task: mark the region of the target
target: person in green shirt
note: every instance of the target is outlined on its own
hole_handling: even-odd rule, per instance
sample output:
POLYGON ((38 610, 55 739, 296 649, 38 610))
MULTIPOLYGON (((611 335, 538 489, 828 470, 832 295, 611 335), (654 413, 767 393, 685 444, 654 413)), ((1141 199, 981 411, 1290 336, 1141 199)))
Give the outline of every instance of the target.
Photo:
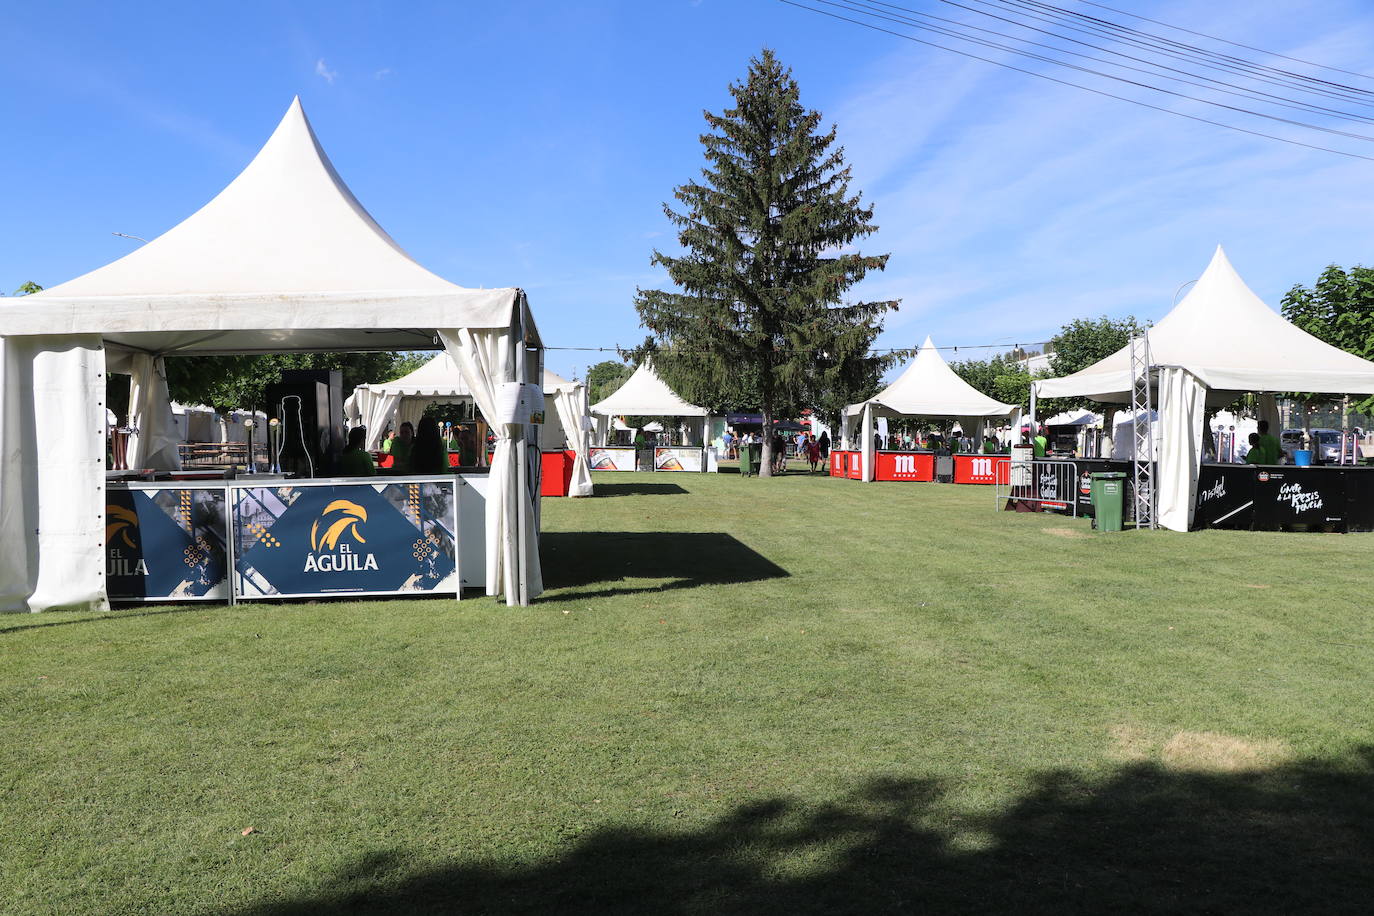
POLYGON ((391 442, 390 454, 394 457, 390 473, 397 474, 410 474, 411 456, 414 439, 414 426, 409 422, 402 422, 399 433, 391 442))
POLYGON ((982 450, 984 454, 996 454, 1000 452, 999 444, 996 439, 991 437, 985 439, 983 445, 982 450))
POLYGON ((1033 438, 1032 443, 1034 450, 1034 457, 1042 458, 1046 456, 1048 445, 1048 427, 1041 425, 1039 434, 1033 438))
POLYGON ((1257 433, 1251 433, 1248 438, 1249 448, 1244 458, 1244 463, 1256 465, 1270 463, 1266 460, 1267 456, 1265 450, 1260 443, 1260 435, 1257 433))
POLYGON ((357 477, 374 476, 377 471, 370 455, 364 446, 366 431, 364 427, 353 427, 349 432, 347 445, 339 457, 336 468, 339 477, 357 477))
POLYGON ((1269 433, 1269 423, 1265 420, 1260 420, 1257 425, 1258 429, 1259 445, 1264 451, 1264 461, 1259 463, 1274 465, 1278 465, 1283 452, 1280 440, 1269 433))

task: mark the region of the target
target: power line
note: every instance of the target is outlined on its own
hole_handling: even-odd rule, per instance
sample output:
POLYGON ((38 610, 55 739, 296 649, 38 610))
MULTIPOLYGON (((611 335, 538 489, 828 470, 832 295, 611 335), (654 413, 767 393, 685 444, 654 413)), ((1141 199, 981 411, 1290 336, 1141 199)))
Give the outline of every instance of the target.
MULTIPOLYGON (((1022 28, 1144 64, 1149 67, 1185 75, 1180 77, 1141 68, 1019 37, 994 30, 986 29, 956 20, 910 10, 888 3, 878 3, 879 6, 905 10, 917 16, 951 24, 958 27, 1001 37, 1030 46, 1044 48, 1058 54, 1064 54, 1147 75, 1183 83, 1204 89, 1318 115, 1374 124, 1374 116, 1343 111, 1254 89, 1173 67, 1143 58, 1131 55, 1031 26, 1020 25, 1002 17, 994 17, 1022 28), (1201 82, 1184 77, 1194 77, 1201 82)), ((1072 68, 1118 80, 1122 78, 1066 63, 998 43, 970 37, 941 27, 929 26, 903 16, 891 16, 879 11, 873 11, 873 6, 860 0, 812 0, 826 5, 857 12, 876 18, 907 25, 988 47, 1072 68)), ((1258 115, 1248 109, 1235 109, 1258 115)), ((1134 81, 1124 80, 1138 86, 1134 81)), ((1328 128, 1315 127, 1321 131, 1328 128)), ((1374 100, 1367 104, 1374 105, 1374 100)))
POLYGON ((1351 158, 1374 162, 1374 157, 1270 134, 1199 116, 1189 114, 1067 80, 929 41, 846 16, 809 6, 797 0, 779 0, 779 2, 896 37, 1025 74, 1062 85, 1182 118, 1219 127, 1316 151, 1320 151, 1351 158))
MULTIPOLYGON (((963 350, 985 350, 989 349, 1012 350, 1019 350, 1025 347, 1044 347, 1053 341, 1027 341, 1023 343, 1000 343, 969 345, 963 344, 957 345, 937 346, 932 349, 956 352, 963 350)), ((563 351, 619 353, 635 348, 623 348, 618 346, 604 347, 545 346, 546 351, 563 351)), ((869 354, 881 354, 914 353, 921 347, 874 348, 869 350, 869 354)), ((691 349, 676 347, 670 347, 672 352, 696 355, 704 355, 715 351, 708 349, 691 349)), ((784 347, 773 351, 781 353, 797 352, 784 347)))
POLYGON ((1182 32, 1248 50, 1299 63, 1374 81, 1374 77, 1365 74, 1313 62, 1258 48, 1208 34, 1173 25, 1089 0, 1078 0, 1078 2, 1139 20, 1159 25, 1182 32))

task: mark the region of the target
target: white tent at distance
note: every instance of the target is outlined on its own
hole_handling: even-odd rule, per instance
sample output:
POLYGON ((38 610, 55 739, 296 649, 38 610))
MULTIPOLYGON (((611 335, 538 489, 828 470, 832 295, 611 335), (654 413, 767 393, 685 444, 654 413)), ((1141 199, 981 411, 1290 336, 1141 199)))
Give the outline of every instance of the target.
MULTIPOLYGON (((1286 321, 1247 287, 1219 245, 1210 263, 1188 295, 1147 333, 1159 414, 1158 521, 1166 528, 1186 532, 1191 524, 1202 455, 1202 428, 1206 411, 1224 406, 1244 392, 1270 394, 1261 400, 1261 416, 1277 429, 1277 414, 1271 393, 1294 391, 1341 394, 1374 393, 1374 364, 1323 342, 1286 321)), ((1129 348, 1125 348, 1072 375, 1033 383, 1035 397, 1084 396, 1107 403, 1129 403, 1131 386, 1129 348)))
POLYGON ((711 415, 707 409, 688 403, 675 393, 655 372, 650 361, 646 359, 623 385, 608 397, 588 408, 596 419, 596 441, 599 446, 606 443, 612 417, 625 416, 702 417, 702 443, 705 443, 707 418, 711 415))
POLYGON ((874 419, 878 417, 918 417, 958 419, 963 430, 974 437, 977 447, 981 447, 986 420, 990 418, 1011 418, 1020 411, 1018 407, 996 401, 971 386, 950 368, 928 335, 914 359, 896 380, 871 399, 848 407, 845 414, 846 438, 854 416, 861 415, 860 444, 862 455, 863 481, 873 481, 875 468, 874 419))
MULTIPOLYGON (((130 456, 133 466, 166 469, 175 465, 176 448, 162 357, 171 355, 339 350, 407 350, 433 348, 438 339, 460 367, 484 414, 495 417, 499 385, 538 381, 542 346, 520 289, 468 290, 441 278, 415 263, 377 224, 338 177, 296 99, 260 152, 220 194, 180 224, 114 263, 29 297, 0 301, 0 544, 0 610, 105 607, 104 387, 106 371, 132 374, 130 418, 147 440, 130 456)), ((497 446, 486 502, 486 590, 522 604, 540 592, 535 505, 519 485, 527 462, 527 424, 497 423, 497 446)))
MULTIPOLYGON (((366 448, 377 450, 388 425, 398 426, 404 422, 418 423, 426 406, 434 402, 472 401, 471 392, 459 368, 448 354, 440 353, 406 375, 391 381, 357 386, 344 405, 345 412, 353 424, 363 423, 367 428, 366 448)), ((546 402, 545 423, 540 431, 541 446, 545 449, 563 449, 565 441, 575 454, 569 496, 593 496, 589 459, 589 419, 585 386, 568 380, 548 370, 544 370, 542 386, 546 402)), ((479 451, 479 460, 485 461, 485 453, 479 451)))

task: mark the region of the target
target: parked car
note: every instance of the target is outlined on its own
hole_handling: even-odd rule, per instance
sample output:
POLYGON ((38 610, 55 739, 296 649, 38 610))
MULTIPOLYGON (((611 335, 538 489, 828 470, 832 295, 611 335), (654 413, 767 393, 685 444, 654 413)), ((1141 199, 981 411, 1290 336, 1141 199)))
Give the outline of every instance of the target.
POLYGON ((1285 455, 1287 462, 1293 463, 1293 453, 1298 450, 1304 448, 1305 432, 1301 429, 1283 429, 1280 438, 1281 448, 1285 455))

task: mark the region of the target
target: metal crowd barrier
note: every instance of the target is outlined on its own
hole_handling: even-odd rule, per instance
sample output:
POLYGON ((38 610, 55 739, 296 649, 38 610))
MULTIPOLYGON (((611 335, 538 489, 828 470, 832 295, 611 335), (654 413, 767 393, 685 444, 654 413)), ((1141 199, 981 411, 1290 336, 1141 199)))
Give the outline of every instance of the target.
POLYGON ((998 462, 995 467, 994 496, 999 509, 1010 500, 1033 504, 1041 509, 1059 510, 1076 517, 1078 506, 1076 492, 1078 473, 1076 464, 1072 461, 1038 459, 1026 461, 1013 456, 1011 462, 998 462))

